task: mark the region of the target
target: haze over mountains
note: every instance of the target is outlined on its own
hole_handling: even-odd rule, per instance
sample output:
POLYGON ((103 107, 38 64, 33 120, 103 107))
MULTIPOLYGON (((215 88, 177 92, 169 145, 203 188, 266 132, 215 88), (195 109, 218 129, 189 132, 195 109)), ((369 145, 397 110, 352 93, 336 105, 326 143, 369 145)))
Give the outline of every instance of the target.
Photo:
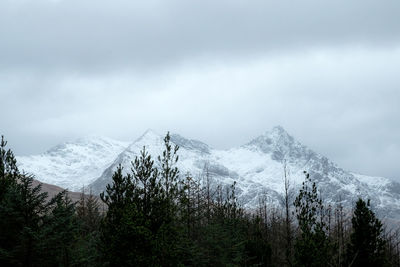
MULTIPOLYGON (((311 150, 297 141, 282 128, 278 126, 243 145, 226 150, 220 150, 212 148, 200 141, 188 139, 177 134, 171 134, 171 141, 180 146, 178 166, 181 177, 189 173, 194 177, 201 180, 207 172, 214 184, 231 185, 235 180, 240 201, 247 207, 255 207, 258 203, 260 197, 265 196, 274 204, 278 204, 284 189, 284 166, 285 162, 290 173, 289 177, 293 190, 297 191, 304 178, 304 171, 309 172, 313 180, 317 182, 318 187, 324 200, 333 203, 341 202, 344 206, 351 207, 352 203, 360 196, 371 199, 371 202, 379 215, 388 218, 400 219, 400 184, 387 178, 367 176, 350 172, 341 168, 327 158, 311 150)), ((20 168, 35 175, 37 179, 43 182, 57 185, 73 191, 79 191, 83 186, 89 187, 96 193, 102 192, 111 180, 112 175, 117 166, 121 164, 126 172, 131 170, 131 161, 139 154, 144 145, 154 159, 163 152, 163 136, 148 129, 141 137, 131 143, 122 142, 103 137, 93 136, 62 144, 55 147, 40 155, 24 157, 18 157, 20 168)))

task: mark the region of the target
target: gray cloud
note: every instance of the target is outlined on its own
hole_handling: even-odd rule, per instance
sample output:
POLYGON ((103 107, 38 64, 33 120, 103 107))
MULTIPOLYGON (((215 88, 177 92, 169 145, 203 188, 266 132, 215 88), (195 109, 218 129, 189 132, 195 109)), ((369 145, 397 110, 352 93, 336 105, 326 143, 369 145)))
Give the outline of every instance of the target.
POLYGON ((0 129, 18 154, 38 153, 59 142, 92 133, 128 140, 136 139, 147 127, 162 132, 169 130, 202 140, 216 147, 228 147, 242 144, 279 123, 301 141, 350 170, 400 179, 400 169, 398 165, 400 137, 399 116, 400 82, 397 71, 400 67, 400 21, 396 13, 400 6, 399 1, 330 1, 202 1, 198 2, 178 1, 92 1, 6 0, 0 2, 0 129))
POLYGON ((54 1, 44 0, 18 1, 4 0, 0 5, 0 32, 2 39, 0 46, 1 68, 21 67, 77 70, 81 71, 112 70, 116 67, 127 66, 140 69, 169 64, 192 57, 200 57, 204 55, 248 56, 267 51, 274 51, 343 44, 383 45, 388 46, 397 44, 400 37, 400 25, 397 12, 400 8, 400 4, 397 0, 381 2, 371 0, 367 1, 253 1, 198 1, 194 3, 186 1, 117 1, 93 0, 82 1, 74 0, 54 1))

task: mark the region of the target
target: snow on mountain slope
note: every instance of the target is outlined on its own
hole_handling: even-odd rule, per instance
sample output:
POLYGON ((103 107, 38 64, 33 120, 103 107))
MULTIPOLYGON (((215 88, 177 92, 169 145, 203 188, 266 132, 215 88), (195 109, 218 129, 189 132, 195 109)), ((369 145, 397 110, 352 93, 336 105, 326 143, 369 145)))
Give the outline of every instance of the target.
MULTIPOLYGON (((340 202, 349 208, 359 196, 370 198, 380 215, 392 218, 400 218, 400 184, 385 178, 370 177, 356 174, 343 170, 323 156, 314 152, 294 139, 281 127, 275 127, 270 131, 256 138, 245 145, 227 150, 216 150, 199 141, 186 139, 178 135, 171 135, 171 141, 180 146, 178 166, 181 172, 181 176, 189 172, 196 177, 204 176, 206 168, 215 184, 229 185, 236 181, 239 198, 245 206, 254 207, 258 202, 260 196, 267 195, 273 203, 278 204, 284 189, 283 172, 283 166, 285 162, 290 172, 290 179, 294 190, 298 190, 304 179, 304 171, 309 172, 312 178, 317 184, 322 196, 326 201, 334 203, 340 202)), ((163 137, 152 131, 148 131, 134 142, 118 156, 115 160, 91 186, 95 192, 101 193, 109 182, 116 167, 121 163, 124 168, 125 172, 130 172, 131 162, 139 153, 144 145, 154 159, 163 152, 163 137)))
POLYGON ((109 138, 96 136, 89 136, 72 142, 68 142, 54 147, 46 152, 39 155, 17 157, 17 161, 20 169, 35 175, 36 179, 46 183, 52 184, 75 191, 79 191, 82 187, 92 182, 101 175, 105 168, 107 168, 129 143, 113 140, 109 138))
MULTIPOLYGON (((231 185, 235 180, 237 184, 237 192, 242 203, 248 207, 255 207, 258 203, 261 196, 266 196, 272 204, 277 206, 284 190, 283 169, 285 163, 290 173, 290 182, 294 191, 298 190, 304 180, 304 171, 308 172, 316 183, 324 200, 333 203, 341 203, 345 206, 351 208, 358 197, 370 199, 379 216, 389 218, 400 219, 400 184, 389 179, 380 177, 372 177, 353 173, 342 169, 325 157, 311 150, 297 141, 281 127, 276 127, 244 145, 226 150, 220 150, 214 149, 199 141, 188 139, 176 134, 171 134, 171 142, 180 146, 178 153, 179 157, 178 166, 181 177, 189 173, 196 178, 203 179, 207 171, 214 184, 231 185)), ((41 155, 18 158, 21 168, 28 172, 35 174, 40 181, 53 184, 74 190, 78 190, 84 185, 89 185, 95 193, 103 192, 107 184, 111 182, 112 175, 119 164, 123 166, 125 172, 130 172, 132 162, 144 146, 156 162, 157 156, 161 154, 164 149, 163 136, 149 130, 139 138, 130 144, 105 138, 95 137, 86 138, 58 146, 41 155)))
MULTIPOLYGON (((100 193, 100 192, 104 191, 106 185, 110 182, 112 175, 119 164, 123 166, 125 172, 129 172, 131 168, 131 163, 140 153, 144 146, 146 147, 146 151, 152 156, 157 164, 156 157, 161 154, 164 149, 164 137, 151 130, 147 130, 143 135, 125 149, 103 173, 99 178, 90 185, 94 192, 100 193)), ((178 153, 179 157, 178 166, 182 175, 189 171, 193 174, 197 174, 201 172, 203 166, 202 162, 206 159, 210 152, 207 145, 198 141, 186 139, 178 135, 173 134, 171 137, 171 141, 180 146, 178 153)))

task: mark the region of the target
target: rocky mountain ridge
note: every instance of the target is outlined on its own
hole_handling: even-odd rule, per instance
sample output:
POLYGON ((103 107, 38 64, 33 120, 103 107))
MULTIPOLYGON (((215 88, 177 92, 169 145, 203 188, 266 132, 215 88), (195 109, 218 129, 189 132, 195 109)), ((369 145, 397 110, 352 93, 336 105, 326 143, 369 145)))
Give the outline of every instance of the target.
MULTIPOLYGON (((176 134, 171 134, 171 142, 180 146, 178 166, 182 177, 188 173, 201 180, 207 171, 214 184, 231 185, 235 180, 240 201, 247 207, 255 207, 258 203, 260 197, 267 196, 273 205, 278 205, 284 189, 283 172, 284 163, 290 172, 289 177, 293 190, 298 190, 304 178, 304 171, 309 172, 312 178, 316 182, 324 200, 333 203, 341 202, 345 206, 351 207, 354 201, 360 196, 370 199, 378 213, 384 217, 400 219, 400 184, 387 178, 367 176, 350 172, 341 168, 325 157, 315 152, 298 142, 282 128, 278 126, 251 141, 244 145, 226 150, 215 149, 200 141, 188 139, 176 134)), ((130 171, 132 161, 144 146, 154 159, 163 152, 163 136, 149 129, 139 138, 129 144, 97 137, 96 141, 84 143, 68 143, 50 150, 42 155, 18 158, 22 168, 26 171, 34 174, 41 181, 67 187, 72 190, 78 190, 83 185, 88 186, 96 193, 102 192, 110 181, 113 172, 120 163, 126 172, 130 171)))

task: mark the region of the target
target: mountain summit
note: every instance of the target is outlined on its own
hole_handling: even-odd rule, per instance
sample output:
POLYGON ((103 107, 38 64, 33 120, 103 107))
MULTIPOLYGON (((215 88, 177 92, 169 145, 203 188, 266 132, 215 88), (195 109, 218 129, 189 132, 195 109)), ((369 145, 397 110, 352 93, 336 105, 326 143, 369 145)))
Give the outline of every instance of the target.
MULTIPOLYGON (((207 172, 215 184, 229 185, 236 181, 239 198, 246 207, 255 207, 258 203, 260 197, 266 195, 277 206, 284 190, 283 171, 285 163, 290 172, 290 180, 294 190, 298 189, 304 179, 304 171, 308 172, 317 184, 324 200, 331 202, 340 202, 345 206, 351 207, 354 201, 360 196, 371 199, 371 203, 375 204, 378 213, 387 217, 400 219, 400 184, 394 182, 387 178, 366 176, 350 172, 339 167, 327 158, 313 151, 296 140, 281 127, 278 126, 243 145, 226 150, 213 149, 206 144, 196 140, 188 139, 177 134, 171 134, 171 142, 180 146, 178 166, 181 172, 181 176, 191 172, 192 176, 202 179, 207 172)), ((163 152, 163 136, 151 130, 147 130, 143 135, 130 144, 102 138, 63 144, 52 149, 42 155, 18 158, 22 168, 26 171, 35 174, 36 178, 47 183, 51 183, 77 191, 83 185, 90 186, 94 192, 99 193, 105 190, 106 185, 111 182, 112 174, 120 163, 126 172, 131 169, 131 163, 140 152, 143 147, 155 158, 163 152)))
POLYGON ((273 159, 280 161, 294 157, 299 157, 304 156, 308 152, 305 146, 302 146, 299 142, 295 141, 293 137, 288 134, 281 126, 276 126, 270 131, 254 139, 244 146, 250 149, 256 149, 264 153, 272 155, 273 159))
POLYGON ((128 143, 114 140, 106 137, 90 135, 71 142, 66 142, 56 146, 41 154, 29 156, 17 157, 19 167, 27 172, 35 175, 37 179, 43 182, 56 185, 71 190, 79 191, 82 187, 87 185, 99 177, 105 168, 111 164, 118 155, 124 150, 128 143))

